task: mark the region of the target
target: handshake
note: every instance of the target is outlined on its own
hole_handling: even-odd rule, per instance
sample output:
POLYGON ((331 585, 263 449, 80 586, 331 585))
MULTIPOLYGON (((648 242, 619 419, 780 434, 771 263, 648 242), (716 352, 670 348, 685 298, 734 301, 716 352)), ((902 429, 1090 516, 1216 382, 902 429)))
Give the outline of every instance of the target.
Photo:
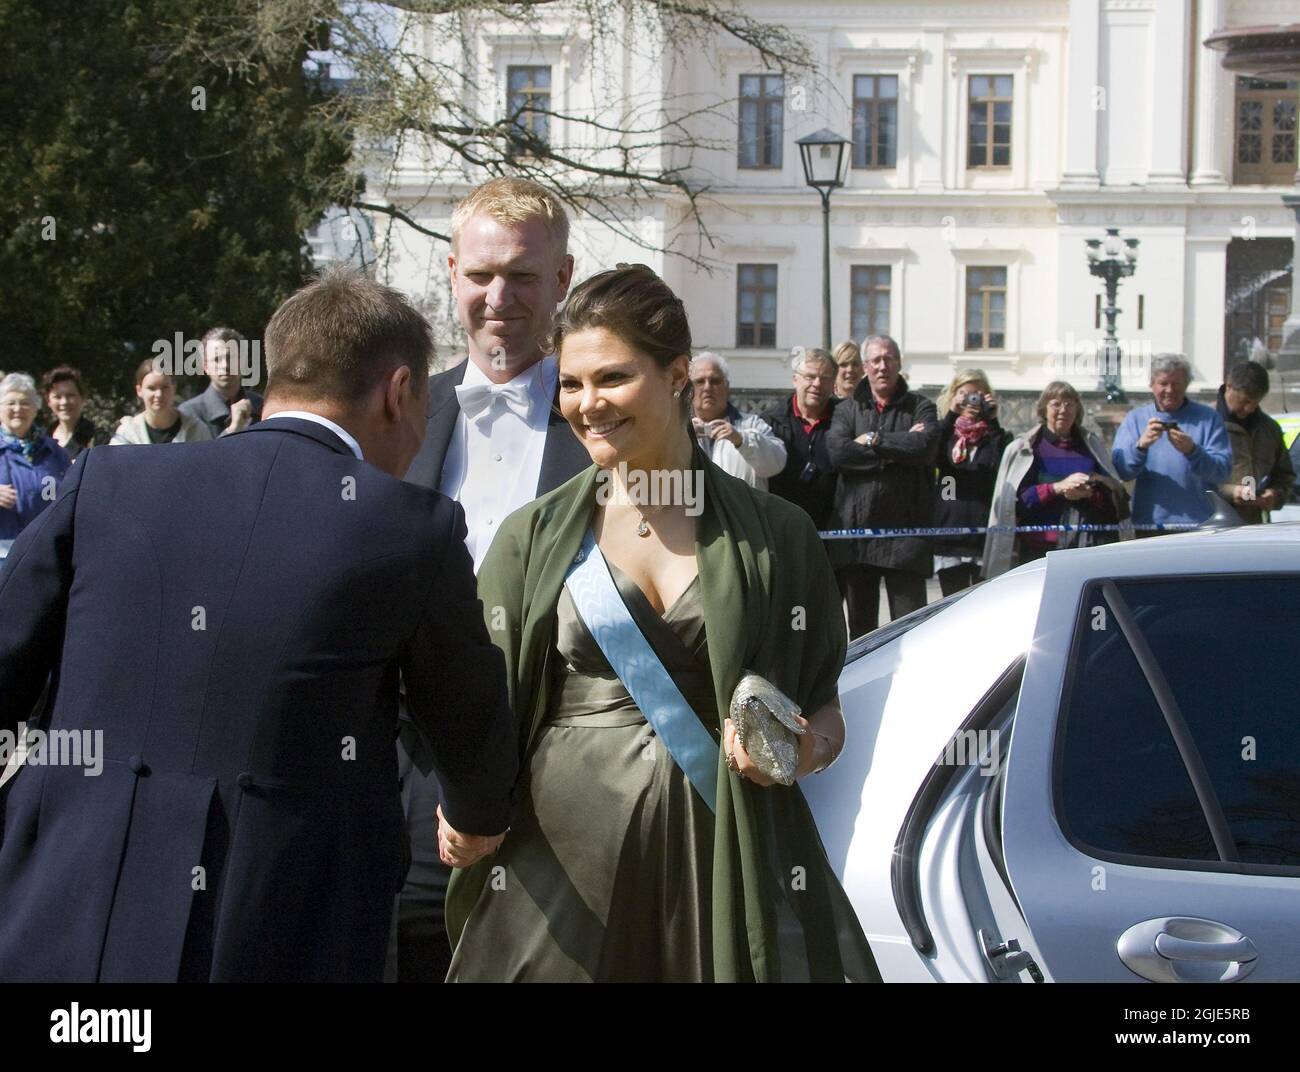
POLYGON ((437 811, 439 823, 438 837, 440 858, 444 864, 454 868, 465 868, 497 850, 505 838, 505 833, 494 835, 477 835, 460 833, 449 824, 439 804, 437 811))

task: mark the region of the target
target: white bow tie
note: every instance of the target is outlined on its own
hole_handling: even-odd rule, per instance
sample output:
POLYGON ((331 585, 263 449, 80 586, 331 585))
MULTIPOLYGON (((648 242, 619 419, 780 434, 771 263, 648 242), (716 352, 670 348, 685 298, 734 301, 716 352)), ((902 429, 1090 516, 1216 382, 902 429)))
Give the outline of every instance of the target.
POLYGON ((532 405, 530 386, 526 381, 516 380, 505 385, 489 384, 459 385, 455 388, 457 400, 462 411, 468 420, 476 420, 485 416, 490 419, 496 409, 495 403, 500 398, 507 408, 526 421, 530 416, 532 405))

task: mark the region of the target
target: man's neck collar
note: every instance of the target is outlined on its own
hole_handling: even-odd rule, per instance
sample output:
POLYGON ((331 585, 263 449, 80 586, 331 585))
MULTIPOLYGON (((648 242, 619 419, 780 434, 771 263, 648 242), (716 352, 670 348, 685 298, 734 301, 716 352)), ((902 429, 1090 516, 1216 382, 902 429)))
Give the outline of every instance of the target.
POLYGON ((517 361, 502 369, 494 367, 491 358, 483 358, 477 355, 471 350, 467 359, 470 365, 480 373, 483 379, 492 384, 503 385, 511 382, 535 369, 548 355, 541 353, 525 361, 517 361))
POLYGON ((809 413, 798 403, 797 393, 792 393, 791 397, 792 401, 793 410, 796 416, 803 420, 815 422, 819 421, 826 416, 831 406, 830 400, 824 401, 818 413, 813 415, 809 413))

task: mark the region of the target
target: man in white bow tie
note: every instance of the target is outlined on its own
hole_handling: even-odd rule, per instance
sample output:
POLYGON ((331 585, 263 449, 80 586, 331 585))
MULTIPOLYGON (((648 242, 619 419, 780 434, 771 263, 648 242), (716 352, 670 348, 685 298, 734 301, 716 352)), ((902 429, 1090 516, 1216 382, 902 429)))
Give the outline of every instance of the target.
MULTIPOLYGON (((555 308, 568 293, 574 258, 567 253, 568 221, 561 203, 547 189, 526 180, 499 177, 475 189, 453 211, 448 262, 458 318, 466 334, 468 360, 430 379, 430 416, 424 444, 405 479, 438 490, 462 503, 468 531, 466 542, 477 572, 503 519, 519 507, 558 486, 590 464, 589 456, 557 409, 557 361, 546 349, 555 308)), ((428 768, 424 746, 411 723, 403 722, 398 750, 412 861, 398 904, 386 978, 398 981, 442 981, 451 955, 443 921, 443 904, 449 871, 439 860, 437 826, 438 787, 428 768)))

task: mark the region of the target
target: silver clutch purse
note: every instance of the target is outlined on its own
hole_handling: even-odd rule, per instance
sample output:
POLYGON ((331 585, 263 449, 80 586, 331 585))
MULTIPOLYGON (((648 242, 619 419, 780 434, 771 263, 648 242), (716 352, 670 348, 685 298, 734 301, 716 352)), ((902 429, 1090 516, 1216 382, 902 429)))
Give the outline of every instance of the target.
POLYGON ((730 700, 729 715, 733 722, 739 742, 761 772, 781 785, 794 784, 798 761, 798 737, 807 731, 793 717, 802 713, 801 708, 765 678, 751 671, 744 670, 730 700))

